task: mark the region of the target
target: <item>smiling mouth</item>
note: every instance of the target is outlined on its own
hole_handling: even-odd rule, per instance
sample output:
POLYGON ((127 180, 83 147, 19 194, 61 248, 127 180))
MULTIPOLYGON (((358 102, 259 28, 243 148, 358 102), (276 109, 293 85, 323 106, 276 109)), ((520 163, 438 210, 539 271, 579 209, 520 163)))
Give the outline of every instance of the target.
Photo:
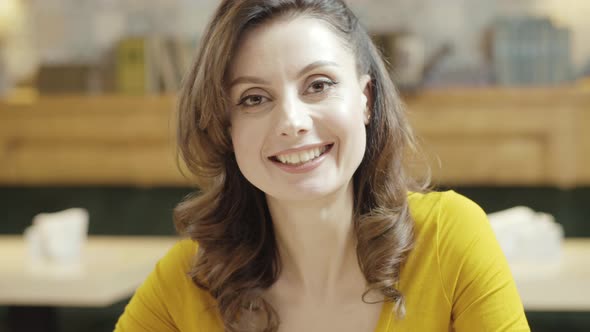
POLYGON ((270 160, 279 163, 292 166, 299 166, 305 164, 314 160, 329 152, 335 143, 331 143, 320 147, 311 148, 306 150, 291 153, 276 155, 267 158, 270 160))

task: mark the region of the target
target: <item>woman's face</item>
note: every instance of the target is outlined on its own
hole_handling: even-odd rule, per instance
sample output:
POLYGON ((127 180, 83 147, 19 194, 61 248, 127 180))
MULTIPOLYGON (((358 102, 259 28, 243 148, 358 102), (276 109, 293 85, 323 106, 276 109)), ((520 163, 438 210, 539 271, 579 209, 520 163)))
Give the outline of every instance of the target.
POLYGON ((277 20, 255 28, 245 34, 229 69, 230 96, 232 104, 230 130, 236 159, 241 172, 250 182, 268 195, 280 200, 313 200, 329 194, 347 186, 364 155, 366 144, 365 129, 368 113, 368 88, 369 76, 357 76, 355 57, 352 52, 324 21, 308 17, 298 17, 290 20, 277 20))

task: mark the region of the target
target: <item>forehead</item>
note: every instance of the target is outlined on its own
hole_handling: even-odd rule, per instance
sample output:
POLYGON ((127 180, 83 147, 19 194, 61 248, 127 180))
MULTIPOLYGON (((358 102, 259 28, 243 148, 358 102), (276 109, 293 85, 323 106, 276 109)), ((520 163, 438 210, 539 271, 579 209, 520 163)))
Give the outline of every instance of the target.
POLYGON ((307 16, 301 16, 293 18, 283 18, 274 20, 249 30, 243 35, 236 52, 229 66, 230 77, 234 77, 244 74, 255 74, 261 71, 269 71, 274 68, 280 67, 287 71, 300 69, 313 62, 320 60, 335 62, 341 67, 348 69, 355 68, 355 61, 353 53, 345 40, 336 33, 327 22, 320 19, 307 16))

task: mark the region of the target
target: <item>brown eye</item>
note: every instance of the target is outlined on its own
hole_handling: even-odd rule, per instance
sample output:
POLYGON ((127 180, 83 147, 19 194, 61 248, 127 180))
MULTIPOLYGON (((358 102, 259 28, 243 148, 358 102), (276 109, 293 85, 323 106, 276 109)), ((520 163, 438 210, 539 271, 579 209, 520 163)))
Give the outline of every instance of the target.
POLYGON ((338 83, 331 80, 321 79, 323 80, 317 80, 311 83, 307 90, 306 89, 306 93, 321 93, 338 83))
POLYGON ((259 95, 250 95, 241 99, 238 105, 242 105, 247 107, 251 107, 259 105, 263 103, 265 99, 268 99, 266 97, 259 95))

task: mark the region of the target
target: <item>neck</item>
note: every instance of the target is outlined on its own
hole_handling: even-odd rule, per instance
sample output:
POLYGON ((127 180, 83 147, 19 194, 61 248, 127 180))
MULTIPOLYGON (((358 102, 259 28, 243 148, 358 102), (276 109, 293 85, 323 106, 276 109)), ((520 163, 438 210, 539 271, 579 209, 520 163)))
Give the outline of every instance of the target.
POLYGON ((353 228, 353 197, 352 182, 342 189, 320 200, 306 201, 279 201, 267 195, 267 201, 272 218, 282 265, 281 279, 301 295, 324 299, 333 298, 341 293, 343 288, 337 285, 350 284, 351 278, 358 281, 362 277, 356 256, 356 241, 353 228))

